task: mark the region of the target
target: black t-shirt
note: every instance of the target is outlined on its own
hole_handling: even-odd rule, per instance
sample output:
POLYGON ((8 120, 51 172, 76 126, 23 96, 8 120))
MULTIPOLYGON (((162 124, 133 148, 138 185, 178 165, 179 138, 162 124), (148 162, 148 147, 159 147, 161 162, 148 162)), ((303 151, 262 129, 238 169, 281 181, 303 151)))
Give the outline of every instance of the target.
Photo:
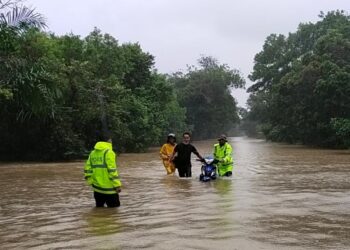
POLYGON ((197 149, 191 144, 187 144, 181 143, 177 145, 176 145, 174 149, 174 153, 177 153, 177 155, 175 159, 174 158, 174 162, 177 167, 186 166, 186 167, 191 166, 191 153, 193 153, 197 155, 198 153, 197 149))

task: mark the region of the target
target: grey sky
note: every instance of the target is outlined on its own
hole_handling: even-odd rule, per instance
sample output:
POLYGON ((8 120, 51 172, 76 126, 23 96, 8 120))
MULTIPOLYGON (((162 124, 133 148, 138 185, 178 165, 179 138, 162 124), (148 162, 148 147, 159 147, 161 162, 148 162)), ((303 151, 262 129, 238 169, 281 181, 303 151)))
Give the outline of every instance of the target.
MULTIPOLYGON (((321 10, 325 12, 338 9, 349 11, 350 7, 350 0, 244 0, 238 1, 232 0, 108 0, 27 0, 26 4, 34 7, 48 18, 49 30, 61 35, 71 32, 85 37, 95 27, 100 28, 103 32, 111 34, 121 42, 139 42, 142 48, 155 56, 156 68, 164 74, 186 69, 186 65, 195 64, 200 55, 208 55, 216 57, 221 63, 227 63, 230 67, 239 69, 245 77, 252 71, 254 55, 260 51, 266 37, 272 33, 278 33, 287 34, 295 31, 300 22, 314 22, 319 20, 318 15, 321 10)), ((242 90, 234 90, 233 94, 237 99, 240 106, 244 106, 248 95, 242 90)), ((251 84, 247 79, 247 85, 251 84)))

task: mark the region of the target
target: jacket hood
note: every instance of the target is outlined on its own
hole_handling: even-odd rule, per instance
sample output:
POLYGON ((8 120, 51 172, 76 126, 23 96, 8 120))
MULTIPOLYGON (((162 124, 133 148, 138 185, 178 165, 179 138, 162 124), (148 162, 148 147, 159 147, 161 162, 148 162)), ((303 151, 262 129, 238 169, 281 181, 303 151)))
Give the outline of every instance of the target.
POLYGON ((99 150, 112 149, 112 144, 108 142, 99 141, 101 142, 97 142, 94 147, 94 149, 99 150))

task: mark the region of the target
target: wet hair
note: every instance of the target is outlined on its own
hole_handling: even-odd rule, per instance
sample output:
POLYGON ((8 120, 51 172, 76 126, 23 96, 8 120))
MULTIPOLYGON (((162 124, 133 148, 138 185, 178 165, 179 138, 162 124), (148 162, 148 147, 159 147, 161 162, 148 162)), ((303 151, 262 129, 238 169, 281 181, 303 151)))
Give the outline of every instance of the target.
POLYGON ((183 138, 185 135, 188 135, 190 138, 191 136, 190 132, 184 132, 183 134, 183 138))
POLYGON ((98 135, 98 140, 101 141, 108 142, 111 138, 112 140, 112 136, 111 132, 107 131, 105 132, 100 132, 98 135))

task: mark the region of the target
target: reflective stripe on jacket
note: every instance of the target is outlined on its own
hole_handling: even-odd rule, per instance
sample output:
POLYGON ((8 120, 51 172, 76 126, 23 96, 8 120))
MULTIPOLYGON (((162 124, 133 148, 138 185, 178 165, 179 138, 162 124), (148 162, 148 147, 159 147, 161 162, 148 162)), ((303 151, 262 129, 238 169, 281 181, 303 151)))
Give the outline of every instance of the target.
POLYGON ((116 160, 116 156, 112 148, 112 144, 107 142, 99 142, 95 145, 95 149, 91 152, 87 161, 86 162, 84 170, 85 179, 87 180, 88 184, 92 186, 94 191, 101 193, 110 194, 116 193, 116 188, 121 186, 117 169, 116 160))
POLYGON ((218 164, 217 162, 218 172, 220 176, 221 176, 225 174, 226 172, 231 171, 232 173, 233 167, 232 149, 231 145, 226 142, 223 146, 219 146, 221 145, 218 143, 214 145, 214 159, 218 160, 219 162, 218 164))

